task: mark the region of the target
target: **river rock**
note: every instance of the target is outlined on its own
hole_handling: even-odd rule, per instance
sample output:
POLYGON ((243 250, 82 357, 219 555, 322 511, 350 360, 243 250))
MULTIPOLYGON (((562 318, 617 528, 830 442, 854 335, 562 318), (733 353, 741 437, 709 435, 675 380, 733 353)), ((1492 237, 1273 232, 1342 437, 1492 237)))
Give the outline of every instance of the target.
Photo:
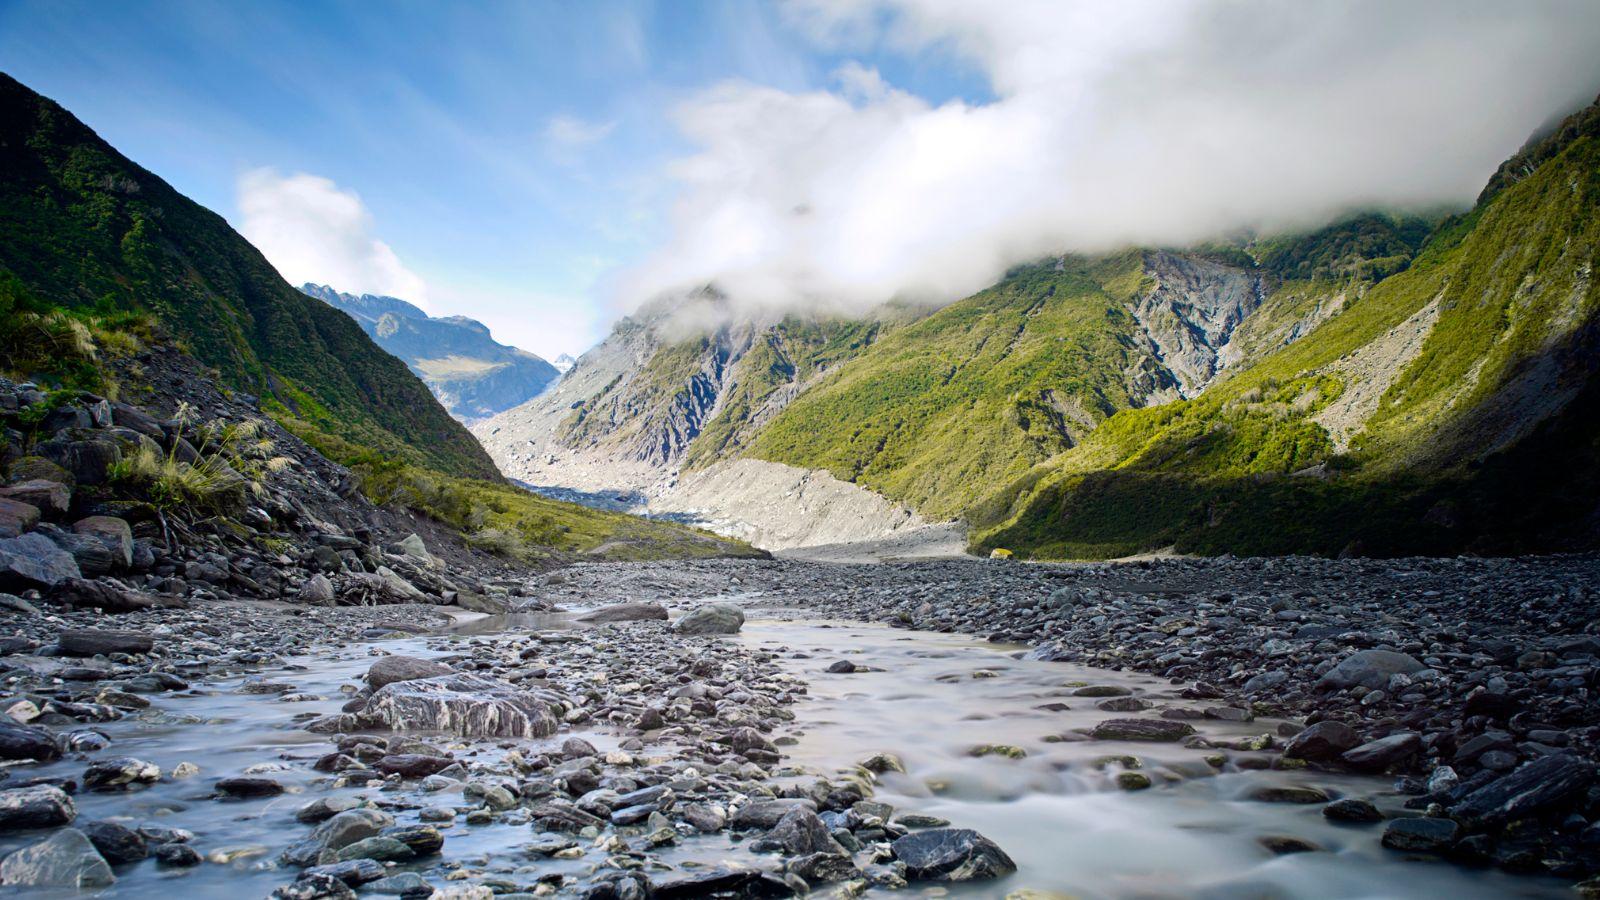
POLYGON ((583 616, 578 620, 587 623, 598 623, 655 620, 666 621, 669 617, 667 609, 662 605, 655 603, 624 603, 603 608, 583 616))
POLYGON ((1595 779, 1595 772, 1590 764, 1563 753, 1533 760, 1469 793, 1449 809, 1450 815, 1470 827, 1486 827, 1559 809, 1580 799, 1595 779))
POLYGON ((454 764, 454 760, 444 757, 421 754, 391 754, 379 759, 374 767, 385 774, 397 774, 409 778, 420 778, 435 774, 454 764))
POLYGON ((0 862, 0 883, 10 887, 31 888, 65 888, 77 890, 95 889, 111 885, 116 879, 110 867, 83 832, 70 828, 62 828, 43 841, 13 852, 0 862))
POLYGON ((0 716, 0 760, 29 760, 50 761, 61 758, 61 750, 50 733, 39 728, 22 725, 5 716, 0 716))
POLYGON ((473 674, 456 673, 387 684, 375 693, 357 714, 358 720, 372 727, 383 726, 397 731, 412 730, 442 731, 465 737, 508 737, 529 739, 551 736, 559 725, 551 705, 535 694, 496 680, 473 674))
POLYGON ((1100 740, 1138 741, 1145 742, 1175 742, 1195 733, 1194 727, 1184 722, 1160 719, 1111 719, 1097 724, 1091 731, 1091 737, 1100 740))
POLYGON ((909 880, 962 881, 999 878, 1016 871, 1016 865, 1000 847, 971 829, 943 828, 911 833, 895 840, 891 846, 896 858, 906 865, 906 876, 909 880))
POLYGON ((147 784, 159 781, 162 774, 160 766, 130 756, 93 762, 85 771, 82 779, 84 787, 89 790, 102 791, 121 790, 135 784, 147 784))
POLYGON ((99 629, 70 629, 59 632, 58 639, 59 650, 63 655, 84 657, 114 653, 141 654, 153 650, 154 642, 152 637, 141 632, 99 629))
POLYGON ((1421 736, 1414 732, 1402 732, 1363 744, 1344 753, 1342 758, 1345 763, 1355 768, 1371 771, 1381 771, 1410 759, 1420 753, 1423 748, 1421 736))
POLYGON ((1441 852, 1453 844, 1460 830, 1459 824, 1449 819, 1439 818, 1403 818, 1392 820, 1385 829, 1381 842, 1385 848, 1410 852, 1441 852))
POLYGON ((774 845, 790 856, 800 856, 815 853, 826 853, 838 855, 847 855, 845 850, 831 835, 828 828, 813 809, 799 805, 785 813, 761 842, 774 845))
POLYGON ((309 605, 318 606, 334 606, 336 596, 332 582, 324 574, 316 573, 306 580, 301 586, 297 595, 299 602, 309 605))
POLYGON ((450 666, 436 661, 401 655, 392 655, 381 658, 372 664, 364 678, 374 691, 391 684, 452 674, 454 670, 450 666))
POLYGON ((1422 670, 1427 667, 1415 658, 1403 653, 1378 649, 1370 649, 1356 652, 1347 657, 1321 677, 1317 683, 1317 688, 1324 691, 1339 690, 1359 686, 1379 691, 1387 686, 1391 677, 1396 674, 1411 674, 1422 670))
POLYGON ((76 809, 70 797, 60 789, 50 785, 37 785, 29 787, 0 791, 0 832, 39 828, 47 828, 68 824, 76 817, 76 809))
POLYGON ((1336 759, 1346 751, 1358 746, 1360 738, 1353 728, 1341 721, 1325 720, 1309 726, 1287 742, 1283 751, 1284 757, 1320 762, 1336 759))
POLYGON ((138 832, 115 822, 105 821, 94 821, 78 826, 104 859, 113 866, 140 861, 149 857, 148 840, 138 832))
POLYGON ((674 626, 676 633, 694 635, 733 634, 739 632, 744 622, 744 613, 739 607, 724 603, 714 603, 697 607, 679 619, 674 626))

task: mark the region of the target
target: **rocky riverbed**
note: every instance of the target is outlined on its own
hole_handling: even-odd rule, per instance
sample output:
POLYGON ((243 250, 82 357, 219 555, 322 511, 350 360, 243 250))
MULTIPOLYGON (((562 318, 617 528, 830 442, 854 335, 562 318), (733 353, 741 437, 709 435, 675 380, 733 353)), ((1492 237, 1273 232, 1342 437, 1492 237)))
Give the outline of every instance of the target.
POLYGON ((490 618, 424 605, 333 607, 237 601, 135 609, 122 615, 13 603, 0 653, 7 719, 0 721, 0 883, 41 892, 311 897, 385 896, 762 897, 948 893, 961 896, 1567 896, 1600 865, 1600 790, 1596 784, 1599 559, 1576 557, 1509 561, 1162 560, 1126 565, 1044 566, 970 560, 859 566, 775 560, 580 565, 533 577, 508 594, 521 610, 490 618))

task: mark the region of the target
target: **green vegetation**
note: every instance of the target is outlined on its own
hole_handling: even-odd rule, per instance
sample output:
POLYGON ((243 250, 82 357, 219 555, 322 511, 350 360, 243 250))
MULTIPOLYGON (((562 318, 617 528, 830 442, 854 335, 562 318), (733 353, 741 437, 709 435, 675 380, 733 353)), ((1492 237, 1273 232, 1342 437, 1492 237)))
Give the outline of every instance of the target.
POLYGON ((827 469, 836 476, 903 500, 935 518, 961 514, 983 494, 1074 445, 1102 419, 1131 404, 1128 372, 1141 362, 1132 340, 1135 324, 1124 303, 1143 283, 1140 253, 1097 260, 1071 259, 1018 269, 996 286, 889 333, 849 364, 840 366, 776 417, 750 444, 749 455, 800 466, 827 469))
MULTIPOLYGON (((459 475, 499 479, 492 464, 470 435, 447 415, 405 365, 377 348, 349 317, 293 289, 222 218, 182 196, 157 177, 123 157, 64 109, 0 74, 0 270, 50 307, 46 312, 24 311, 51 321, 5 317, 15 326, 45 331, 61 347, 73 322, 124 315, 151 316, 198 358, 217 369, 228 383, 274 402, 318 426, 407 461, 459 475)), ((12 365, 30 369, 29 360, 17 358, 12 340, 12 365)), ((65 382, 86 377, 85 371, 60 373, 65 382)))
MULTIPOLYGON (((264 494, 267 477, 294 464, 291 458, 274 454, 275 444, 264 435, 261 421, 214 421, 195 428, 194 457, 185 459, 180 453, 177 441, 165 454, 149 440, 111 466, 109 473, 112 482, 133 490, 164 512, 186 511, 222 514, 237 513, 249 499, 264 494)), ((174 420, 185 429, 192 411, 181 403, 174 420)))
POLYGON ((149 316, 111 310, 66 309, 43 302, 12 273, 0 270, 0 372, 19 379, 30 379, 47 386, 85 390, 114 395, 119 387, 105 364, 108 356, 130 356, 154 339, 159 328, 149 316))
POLYGON ((1600 292, 1591 277, 1600 244, 1600 138, 1568 131, 1572 140, 1532 171, 1507 184, 1471 215, 1444 222, 1404 271, 1381 280, 1303 339, 1266 356, 1192 401, 1116 413, 1082 445, 1011 482, 972 509, 976 548, 1009 547, 1039 558, 1119 555, 1167 546, 1200 553, 1366 552, 1370 553, 1513 552, 1591 545, 1600 440, 1592 362, 1600 352, 1600 292), (1432 304, 1439 317, 1414 358, 1393 374, 1346 453, 1338 453, 1316 416, 1356 384, 1339 364, 1432 304))

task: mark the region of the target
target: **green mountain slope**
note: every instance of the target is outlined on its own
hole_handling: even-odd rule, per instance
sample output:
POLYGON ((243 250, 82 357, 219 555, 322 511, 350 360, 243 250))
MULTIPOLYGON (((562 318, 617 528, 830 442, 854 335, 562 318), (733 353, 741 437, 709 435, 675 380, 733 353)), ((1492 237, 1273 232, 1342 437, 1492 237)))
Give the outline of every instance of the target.
POLYGON ((1376 554, 1521 551, 1592 547, 1600 537, 1596 487, 1600 485, 1600 422, 1594 372, 1600 356, 1600 293, 1591 277, 1600 245, 1600 119, 1590 110, 1523 154, 1524 164, 1503 169, 1474 212, 1441 225, 1408 269, 1378 282, 1301 340, 1267 356, 1191 400, 1114 415, 1083 444, 996 491, 972 511, 979 548, 1002 546, 1045 557, 1114 555, 1170 545, 1186 551, 1256 553, 1357 551, 1376 554))
POLYGON ((451 419, 403 363, 378 348, 348 316, 294 290, 225 220, 177 193, 162 180, 125 158, 60 106, 0 74, 0 271, 9 271, 38 298, 67 308, 151 313, 198 358, 217 369, 225 383, 261 396, 265 404, 313 428, 406 460, 459 475, 498 480, 494 465, 465 429, 451 419))

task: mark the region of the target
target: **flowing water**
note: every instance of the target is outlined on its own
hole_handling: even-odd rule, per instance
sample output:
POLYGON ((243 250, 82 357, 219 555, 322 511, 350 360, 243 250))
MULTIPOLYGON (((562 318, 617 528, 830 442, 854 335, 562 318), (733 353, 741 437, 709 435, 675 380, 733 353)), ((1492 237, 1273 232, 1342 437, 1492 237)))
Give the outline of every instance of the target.
MULTIPOLYGON (((899 810, 939 816, 992 838, 1015 859, 1021 870, 1001 883, 952 887, 950 897, 997 897, 1022 887, 1086 898, 1224 897, 1229 898, 1442 897, 1467 898, 1571 896, 1561 883, 1408 858, 1378 847, 1379 826, 1340 826, 1325 821, 1318 805, 1296 806, 1244 799, 1264 785, 1311 784, 1337 795, 1366 796, 1391 809, 1400 803, 1384 780, 1240 768, 1241 752, 1220 769, 1181 745, 1072 740, 1072 731, 1116 716, 1071 693, 1082 684, 1119 686, 1159 705, 1189 705, 1174 686, 1152 677, 1022 659, 1021 649, 954 636, 849 624, 754 618, 736 640, 774 653, 786 669, 809 680, 810 699, 800 704, 785 763, 829 774, 880 751, 899 755, 908 772, 883 776, 878 797, 899 810), (1258 839, 1282 835, 1313 842, 1321 851, 1275 856, 1258 839), (1157 786, 1132 793, 1115 788, 1115 774, 1129 769, 1148 774, 1157 786), (1022 758, 970 755, 976 745, 1011 745, 1026 752, 1022 758), (823 669, 839 658, 876 671, 832 675, 823 669)), ((191 870, 161 870, 152 861, 121 868, 109 895, 146 898, 263 896, 293 877, 274 863, 280 850, 309 833, 292 812, 311 798, 374 793, 365 787, 326 792, 309 763, 332 748, 328 739, 297 727, 306 718, 337 711, 376 654, 439 656, 499 633, 571 627, 563 614, 478 619, 447 635, 347 645, 262 674, 198 684, 190 691, 153 697, 149 711, 95 727, 114 742, 95 757, 134 756, 170 770, 182 761, 200 766, 200 776, 163 782, 131 794, 78 793, 79 821, 104 818, 188 829, 211 862, 191 870), (255 770, 286 785, 291 793, 271 799, 221 802, 209 798, 213 779, 255 770)), ((445 864, 473 867, 514 859, 524 883, 540 873, 585 874, 589 862, 528 857, 518 850, 534 836, 526 825, 467 826, 459 821, 446 828, 445 864)), ((722 836, 691 838, 661 854, 669 863, 693 859, 753 863, 759 859, 722 836)), ((1234 740, 1270 732, 1276 721, 1195 723, 1207 737, 1234 740)), ((73 758, 37 769, 35 774, 77 778, 86 762, 73 758)), ((604 751, 615 747, 623 735, 599 730, 577 732, 604 751)), ((0 837, 0 854, 38 839, 34 834, 0 837)), ((871 896, 938 896, 945 888, 913 889, 871 896)), ((573 731, 526 745, 556 746, 573 731)), ((401 823, 415 821, 413 812, 396 814, 401 823)))

